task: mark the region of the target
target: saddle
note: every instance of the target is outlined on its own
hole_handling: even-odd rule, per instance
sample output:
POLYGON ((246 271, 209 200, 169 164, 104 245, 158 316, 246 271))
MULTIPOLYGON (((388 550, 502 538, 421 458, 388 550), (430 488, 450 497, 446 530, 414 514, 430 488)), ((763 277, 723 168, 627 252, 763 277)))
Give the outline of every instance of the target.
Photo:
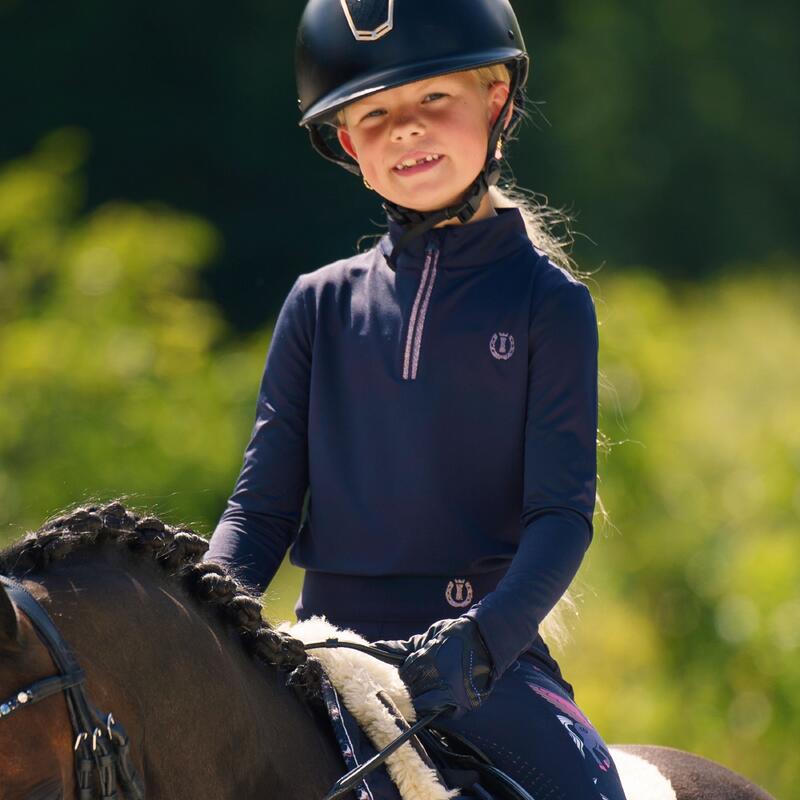
POLYGON ((307 650, 313 649, 324 671, 321 686, 324 703, 348 773, 334 787, 324 800, 345 796, 352 791, 357 800, 533 800, 529 793, 508 775, 493 765, 487 756, 463 738, 435 727, 435 715, 417 721, 411 699, 394 666, 377 660, 385 655, 369 647, 369 643, 353 631, 337 629, 320 616, 292 625, 284 624, 279 629, 304 642, 307 650))
POLYGON ((432 729, 421 731, 418 735, 446 784, 451 787, 457 787, 465 792, 460 797, 482 800, 533 800, 530 794, 508 775, 493 765, 488 757, 465 739, 451 732, 445 733, 432 729))

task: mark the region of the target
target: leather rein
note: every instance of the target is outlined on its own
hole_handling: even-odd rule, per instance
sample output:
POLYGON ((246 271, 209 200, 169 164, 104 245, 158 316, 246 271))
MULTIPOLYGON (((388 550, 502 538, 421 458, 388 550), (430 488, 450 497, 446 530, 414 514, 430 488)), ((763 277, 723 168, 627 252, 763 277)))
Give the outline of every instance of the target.
MULTIPOLYGON (((48 649, 60 674, 39 680, 16 692, 8 699, 0 701, 0 721, 23 708, 64 691, 74 735, 75 771, 78 789, 78 800, 118 800, 118 788, 131 800, 145 800, 144 784, 131 760, 129 739, 124 729, 111 713, 104 714, 88 701, 85 686, 86 677, 72 651, 47 612, 21 582, 0 574, 0 582, 13 603, 26 614, 48 649), (94 791, 97 784, 100 791, 99 795, 94 791)), ((380 766, 391 754, 422 729, 428 726, 442 712, 434 712, 407 728, 393 741, 368 761, 347 773, 335 783, 323 800, 332 800, 347 793, 368 774, 380 766)), ((345 647, 367 653, 387 663, 400 665, 402 658, 368 645, 328 639, 321 642, 306 644, 305 649, 345 647)))

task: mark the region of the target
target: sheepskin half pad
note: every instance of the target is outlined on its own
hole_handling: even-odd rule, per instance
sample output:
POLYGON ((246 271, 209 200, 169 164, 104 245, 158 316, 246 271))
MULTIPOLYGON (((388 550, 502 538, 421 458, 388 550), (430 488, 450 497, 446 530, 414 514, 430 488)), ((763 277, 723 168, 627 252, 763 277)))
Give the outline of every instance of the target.
MULTIPOLYGON (((381 750, 397 738, 401 732, 391 712, 391 707, 411 725, 417 719, 407 690, 399 677, 397 669, 366 654, 347 648, 319 649, 313 650, 313 656, 321 662, 333 687, 347 709, 351 713, 376 749, 381 750)), ((459 793, 455 790, 448 790, 439 780, 434 769, 427 764, 413 746, 407 742, 387 758, 385 765, 403 800, 449 800, 459 793)), ((337 629, 323 617, 314 617, 292 625, 283 622, 279 629, 306 643, 322 641, 331 638, 364 644, 370 644, 353 631, 337 629)))

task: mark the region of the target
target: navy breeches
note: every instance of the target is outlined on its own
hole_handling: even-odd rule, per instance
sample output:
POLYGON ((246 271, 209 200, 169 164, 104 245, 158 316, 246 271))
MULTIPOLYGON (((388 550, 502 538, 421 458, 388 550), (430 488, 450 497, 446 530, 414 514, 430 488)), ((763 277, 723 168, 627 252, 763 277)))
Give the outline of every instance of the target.
MULTIPOLYGON (((608 748, 590 722, 574 702, 570 685, 549 671, 534 657, 524 654, 503 675, 481 707, 456 720, 438 720, 435 727, 459 734, 472 743, 489 757, 494 765, 516 780, 537 800, 625 800, 625 795, 608 748)), ((353 629, 369 640, 399 637, 400 631, 386 631, 387 626, 364 623, 347 624, 336 620, 334 624, 353 629)))
POLYGON ((481 707, 456 720, 437 721, 437 727, 460 734, 484 752, 496 766, 515 779, 537 800, 626 800, 611 756, 603 740, 563 686, 529 658, 523 655, 502 677, 481 707))

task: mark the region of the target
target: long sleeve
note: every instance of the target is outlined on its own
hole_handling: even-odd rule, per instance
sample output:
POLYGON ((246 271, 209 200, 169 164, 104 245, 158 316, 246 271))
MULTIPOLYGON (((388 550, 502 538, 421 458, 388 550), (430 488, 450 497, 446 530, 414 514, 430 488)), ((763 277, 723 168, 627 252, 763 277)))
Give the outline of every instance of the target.
POLYGON ((476 621, 493 658, 495 678, 500 676, 535 640, 541 622, 562 596, 577 572, 593 535, 592 519, 596 492, 597 379, 598 337, 595 311, 590 293, 584 285, 570 282, 553 290, 533 315, 530 328, 522 532, 519 546, 508 571, 495 589, 466 613, 476 621))
POLYGON ((228 566, 251 588, 263 591, 272 579, 297 533, 305 494, 308 486, 308 415, 313 321, 306 308, 299 278, 288 295, 276 322, 258 397, 256 418, 250 441, 244 455, 244 462, 233 492, 212 537, 205 559, 228 566))

